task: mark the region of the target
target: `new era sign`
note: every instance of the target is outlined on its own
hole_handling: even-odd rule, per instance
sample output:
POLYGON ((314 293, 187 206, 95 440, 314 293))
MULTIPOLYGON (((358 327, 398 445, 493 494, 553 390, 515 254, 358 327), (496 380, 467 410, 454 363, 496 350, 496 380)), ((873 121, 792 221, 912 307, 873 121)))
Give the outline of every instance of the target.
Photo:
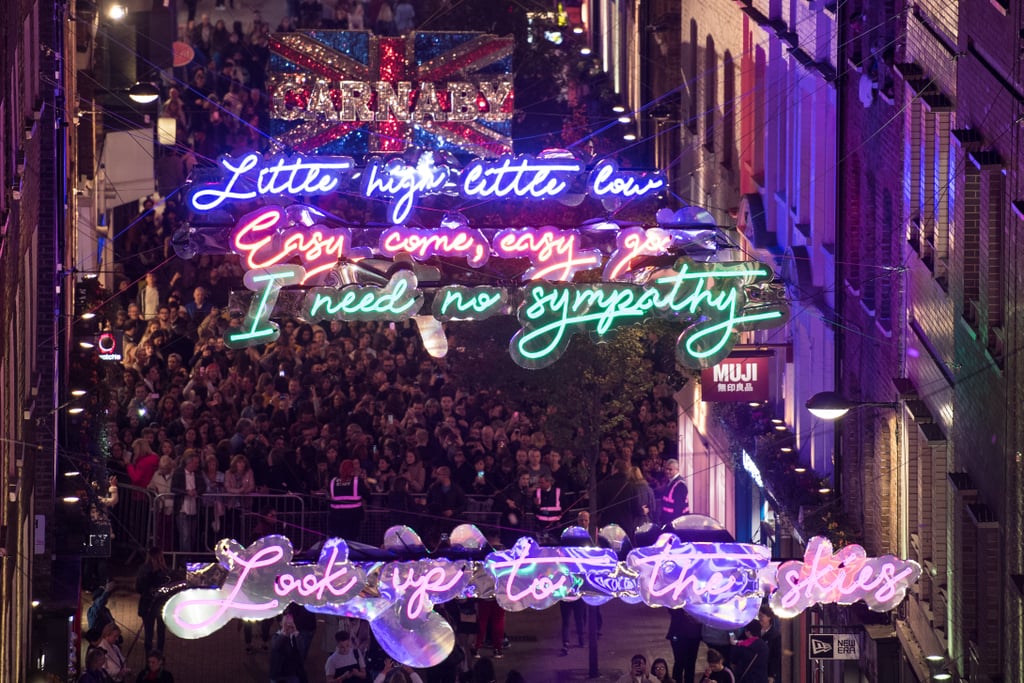
POLYGON ((858 640, 855 634, 809 634, 809 655, 811 659, 832 660, 859 660, 858 640))
POLYGON ((701 388, 703 400, 707 402, 763 402, 769 399, 769 362, 771 357, 767 355, 731 355, 720 363, 710 368, 703 369, 701 375, 701 388))

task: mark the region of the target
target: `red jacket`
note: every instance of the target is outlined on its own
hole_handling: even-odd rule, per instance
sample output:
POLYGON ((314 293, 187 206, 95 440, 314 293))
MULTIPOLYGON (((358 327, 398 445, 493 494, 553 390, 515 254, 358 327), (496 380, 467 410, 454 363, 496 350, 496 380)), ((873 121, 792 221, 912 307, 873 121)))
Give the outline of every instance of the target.
POLYGON ((132 485, 142 488, 146 488, 150 482, 159 465, 159 456, 151 452, 140 457, 137 462, 128 464, 127 469, 132 485))

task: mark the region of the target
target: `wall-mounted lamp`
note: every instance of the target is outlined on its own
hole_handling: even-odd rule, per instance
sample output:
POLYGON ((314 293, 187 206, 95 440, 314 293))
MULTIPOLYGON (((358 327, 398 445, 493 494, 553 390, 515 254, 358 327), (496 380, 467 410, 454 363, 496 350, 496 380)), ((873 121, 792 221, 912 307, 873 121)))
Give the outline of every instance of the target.
POLYGON ((846 415, 852 409, 862 407, 881 407, 896 408, 899 404, 892 402, 867 402, 855 401, 842 397, 839 393, 832 391, 827 391, 816 394, 807 400, 805 406, 811 414, 820 419, 831 421, 838 419, 846 415))
POLYGON ((159 89, 153 82, 140 82, 133 85, 128 91, 129 98, 136 103, 144 104, 148 104, 157 100, 161 94, 159 89))

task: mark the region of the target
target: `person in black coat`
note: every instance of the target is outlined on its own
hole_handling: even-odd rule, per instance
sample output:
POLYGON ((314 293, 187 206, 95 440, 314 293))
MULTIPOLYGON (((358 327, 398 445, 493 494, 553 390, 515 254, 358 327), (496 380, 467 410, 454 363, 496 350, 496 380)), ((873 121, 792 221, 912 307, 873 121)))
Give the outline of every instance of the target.
POLYGON ((695 679, 695 670, 698 653, 702 640, 702 625, 682 609, 670 609, 670 625, 666 637, 670 642, 674 659, 672 671, 672 679, 678 683, 693 683, 695 679))
POLYGON ((302 683, 305 679, 304 663, 302 660, 298 640, 298 631, 291 615, 287 614, 282 619, 280 630, 273 637, 271 644, 269 674, 272 683, 302 683))
POLYGON ((736 643, 731 650, 731 667, 736 677, 737 683, 768 683, 769 650, 768 645, 761 637, 761 625, 758 620, 753 620, 744 629, 744 639, 736 643))
POLYGON ((619 459, 614 462, 611 474, 598 484, 597 492, 598 508, 601 512, 599 521, 601 527, 615 523, 630 535, 634 530, 633 525, 637 515, 638 506, 635 499, 635 490, 629 479, 630 464, 625 459, 619 459))
POLYGON ((154 644, 154 629, 156 637, 156 648, 162 652, 165 644, 165 625, 160 613, 162 603, 157 590, 170 581, 170 575, 161 548, 153 546, 147 553, 147 557, 137 575, 135 589, 139 594, 137 613, 141 617, 144 629, 145 651, 152 652, 154 644))
POLYGON ((770 607, 763 605, 759 611, 758 620, 762 628, 761 638, 768 644, 768 671, 769 683, 781 683, 782 678, 781 673, 782 650, 781 633, 770 607))

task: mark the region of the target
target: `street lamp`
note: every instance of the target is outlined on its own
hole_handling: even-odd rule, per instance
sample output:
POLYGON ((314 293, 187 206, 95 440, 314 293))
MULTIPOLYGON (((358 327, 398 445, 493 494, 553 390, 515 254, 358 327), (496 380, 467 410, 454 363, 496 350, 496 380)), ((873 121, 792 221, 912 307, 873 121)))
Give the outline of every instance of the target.
POLYGON ((839 393, 832 391, 827 391, 816 394, 806 401, 805 406, 812 415, 824 420, 833 421, 844 416, 852 409, 862 407, 883 407, 896 408, 898 404, 891 402, 867 402, 855 401, 842 397, 839 393))
POLYGON ((138 82, 128 89, 128 95, 131 100, 137 103, 144 104, 149 104, 157 100, 161 94, 159 89, 153 82, 138 82))

